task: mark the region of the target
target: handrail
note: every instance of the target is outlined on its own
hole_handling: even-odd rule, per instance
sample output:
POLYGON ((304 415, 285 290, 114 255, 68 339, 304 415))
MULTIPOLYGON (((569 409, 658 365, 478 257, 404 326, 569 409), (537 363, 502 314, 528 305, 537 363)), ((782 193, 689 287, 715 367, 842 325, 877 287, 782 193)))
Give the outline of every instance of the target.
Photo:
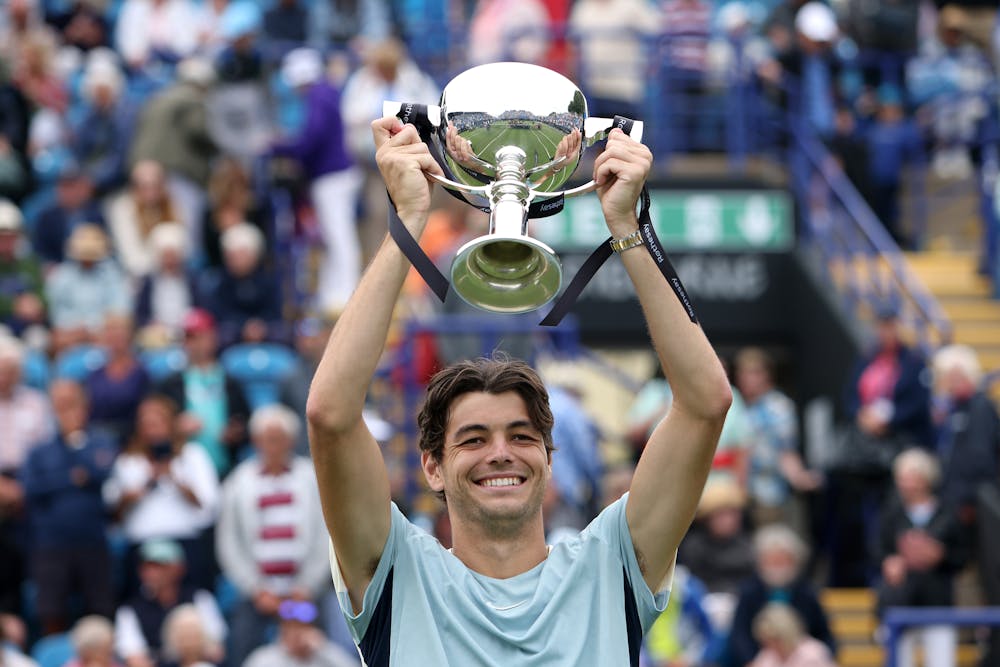
MULTIPOLYGON (((820 177, 830 193, 843 208, 845 215, 833 220, 828 217, 823 219, 807 206, 804 216, 809 232, 828 264, 838 262, 844 263, 857 294, 847 294, 849 308, 856 305, 853 301, 859 299, 870 304, 878 299, 895 299, 903 306, 907 300, 912 305, 913 317, 919 344, 926 351, 951 340, 951 324, 938 303, 913 274, 904 261, 897 245, 817 137, 805 125, 804 119, 793 117, 789 123, 795 147, 799 149, 808 169, 820 177), (871 265, 870 279, 859 284, 853 263, 866 257, 871 265), (839 232, 853 234, 845 249, 838 250, 834 235, 839 232), (835 229, 836 223, 846 219, 852 226, 851 230, 835 229), (884 264, 888 269, 888 276, 880 269, 884 264)), ((809 203, 817 202, 817 197, 800 192, 809 203)), ((801 187, 802 173, 792 180, 801 187)), ((806 182, 805 188, 816 185, 806 182)))
POLYGON ((957 608, 953 607, 888 607, 885 612, 883 622, 888 631, 887 644, 886 667, 896 667, 898 659, 898 643, 904 630, 910 627, 930 625, 973 626, 1000 626, 1000 607, 957 608))

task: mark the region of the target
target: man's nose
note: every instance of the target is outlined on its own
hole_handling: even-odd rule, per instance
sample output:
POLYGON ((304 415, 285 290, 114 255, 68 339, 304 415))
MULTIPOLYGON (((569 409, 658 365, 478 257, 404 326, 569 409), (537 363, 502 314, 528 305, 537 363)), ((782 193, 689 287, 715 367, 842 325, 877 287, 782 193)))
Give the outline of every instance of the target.
POLYGON ((491 462, 496 461, 507 461, 511 460, 511 450, 510 443, 505 433, 497 433, 492 435, 489 441, 489 459, 491 462))

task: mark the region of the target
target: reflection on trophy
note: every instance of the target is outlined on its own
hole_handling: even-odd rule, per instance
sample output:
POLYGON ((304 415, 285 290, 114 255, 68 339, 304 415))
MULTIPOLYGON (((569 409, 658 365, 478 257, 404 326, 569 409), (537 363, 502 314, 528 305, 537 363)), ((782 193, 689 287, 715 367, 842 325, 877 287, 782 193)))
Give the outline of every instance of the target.
MULTIPOLYGON (((560 192, 578 166, 584 148, 606 137, 615 120, 588 117, 585 97, 575 84, 558 73, 539 66, 519 63, 494 63, 470 69, 453 78, 443 90, 439 107, 427 107, 425 122, 434 130, 424 135, 447 177, 433 177, 448 189, 460 193, 471 203, 491 212, 488 232, 459 248, 451 269, 451 286, 469 304, 491 312, 522 313, 540 308, 557 296, 562 280, 561 266, 553 249, 527 235, 528 217, 541 217, 561 208, 563 198, 593 191, 595 182, 560 192)), ((410 122, 415 105, 387 101, 383 112, 410 122)), ((642 122, 634 122, 630 136, 641 141, 642 122)))

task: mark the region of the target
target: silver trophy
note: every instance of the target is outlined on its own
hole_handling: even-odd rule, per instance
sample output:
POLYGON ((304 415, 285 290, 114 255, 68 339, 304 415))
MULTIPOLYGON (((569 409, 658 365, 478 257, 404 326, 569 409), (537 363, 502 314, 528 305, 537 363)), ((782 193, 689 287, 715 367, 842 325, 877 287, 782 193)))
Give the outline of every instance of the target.
MULTIPOLYGON (((464 244, 458 251, 451 267, 451 286, 462 299, 480 309, 502 313, 522 313, 540 308, 558 295, 563 271, 553 249, 528 235, 528 218, 544 216, 547 207, 561 207, 562 198, 588 193, 596 188, 594 181, 568 190, 561 190, 578 166, 584 149, 605 138, 616 120, 588 117, 584 93, 568 78, 538 65, 502 62, 473 67, 450 80, 442 94, 439 106, 426 107, 426 120, 431 129, 424 137, 440 161, 447 177, 433 177, 445 187, 462 194, 471 203, 490 212, 489 232, 464 244)), ((407 121, 414 105, 385 101, 384 113, 407 121)), ((629 136, 641 141, 642 122, 634 121, 629 136)))

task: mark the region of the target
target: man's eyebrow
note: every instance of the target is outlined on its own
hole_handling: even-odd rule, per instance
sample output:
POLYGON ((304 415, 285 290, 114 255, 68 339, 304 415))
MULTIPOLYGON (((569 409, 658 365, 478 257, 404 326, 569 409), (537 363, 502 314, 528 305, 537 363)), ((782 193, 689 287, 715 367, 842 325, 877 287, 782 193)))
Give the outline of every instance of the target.
MULTIPOLYGON (((485 424, 475 424, 467 424, 460 427, 454 433, 453 438, 458 439, 467 434, 473 432, 478 432, 489 431, 490 427, 485 424)), ((510 430, 514 429, 527 428, 537 430, 533 423, 529 420, 516 420, 505 425, 505 430, 510 430)))

